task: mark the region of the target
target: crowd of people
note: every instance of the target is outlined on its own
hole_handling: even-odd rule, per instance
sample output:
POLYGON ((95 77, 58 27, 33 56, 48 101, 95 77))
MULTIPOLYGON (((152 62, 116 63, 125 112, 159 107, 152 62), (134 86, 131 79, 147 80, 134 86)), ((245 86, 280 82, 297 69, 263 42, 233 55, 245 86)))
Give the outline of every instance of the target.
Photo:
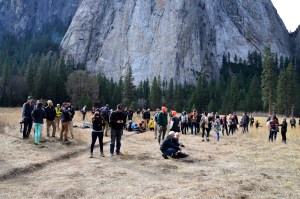
MULTIPOLYGON (((183 145, 179 141, 179 137, 180 133, 184 135, 189 134, 195 135, 200 134, 203 142, 209 142, 211 130, 216 134, 216 140, 220 142, 220 134, 229 136, 235 134, 240 128, 243 133, 249 133, 249 128, 259 128, 260 124, 252 115, 248 116, 246 112, 242 115, 240 121, 236 113, 221 116, 217 113, 209 113, 205 112, 201 113, 196 110, 189 112, 184 111, 179 114, 174 110, 168 111, 166 107, 157 108, 155 113, 151 114, 150 109, 137 110, 138 118, 143 119, 138 123, 133 123, 133 117, 134 111, 127 108, 124 111, 120 103, 115 110, 109 108, 109 104, 100 108, 93 108, 91 120, 92 128, 92 141, 90 149, 90 158, 94 157, 93 153, 96 142, 99 138, 100 156, 104 157, 103 146, 103 137, 110 133, 111 140, 110 145, 110 156, 121 155, 121 140, 123 133, 123 129, 130 131, 135 131, 141 133, 149 130, 154 132, 154 139, 158 139, 163 158, 173 157, 174 158, 186 157, 188 154, 182 151, 183 145)), ((28 139, 32 126, 34 127, 34 143, 39 145, 43 124, 45 118, 47 129, 47 137, 50 137, 50 129, 52 128, 51 138, 56 136, 56 129, 60 130, 60 140, 66 143, 69 139, 68 133, 74 139, 73 128, 73 118, 75 114, 75 108, 68 102, 64 102, 61 107, 58 103, 55 108, 51 100, 47 100, 47 106, 43 107, 43 103, 39 101, 34 105, 32 96, 28 96, 27 102, 23 104, 22 117, 22 123, 24 123, 23 135, 23 139, 28 139)), ((267 126, 269 129, 269 142, 276 140, 279 127, 281 127, 282 142, 286 144, 287 123, 285 117, 280 125, 278 119, 275 115, 267 117, 267 126)), ((88 107, 84 106, 81 110, 83 123, 85 121, 88 107)), ((292 128, 296 128, 296 121, 293 116, 290 120, 290 124, 292 128)))

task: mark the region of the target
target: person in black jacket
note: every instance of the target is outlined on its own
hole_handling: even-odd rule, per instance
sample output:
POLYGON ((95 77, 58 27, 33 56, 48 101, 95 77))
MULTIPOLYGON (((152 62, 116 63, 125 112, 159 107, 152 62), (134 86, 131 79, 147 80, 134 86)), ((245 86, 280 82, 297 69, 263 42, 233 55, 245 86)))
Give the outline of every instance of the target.
POLYGON ((64 102, 62 106, 60 119, 61 121, 61 126, 62 126, 60 134, 60 140, 63 141, 68 141, 68 131, 69 123, 71 118, 71 114, 68 109, 68 103, 64 102))
POLYGON ((149 125, 149 121, 151 117, 150 110, 149 108, 147 111, 146 109, 145 113, 144 111, 142 117, 144 121, 144 128, 147 130, 149 130, 149 126, 147 125, 149 125))
POLYGON ((32 121, 32 116, 31 114, 34 109, 34 105, 32 101, 33 100, 32 96, 28 96, 27 101, 27 102, 23 104, 22 111, 22 122, 24 123, 23 134, 23 139, 27 139, 29 136, 31 131, 33 120, 32 121))
POLYGON ((46 115, 44 110, 42 106, 43 105, 42 102, 38 101, 37 106, 32 112, 32 116, 34 124, 34 129, 35 131, 34 136, 34 140, 35 144, 39 144, 40 140, 41 133, 42 131, 43 119, 46 118, 46 115))
POLYGON ((286 145, 286 140, 287 126, 288 125, 286 121, 286 118, 283 118, 283 120, 282 124, 278 125, 281 126, 281 131, 282 139, 282 143, 285 143, 286 145))
POLYGON ((52 137, 55 137, 56 129, 56 124, 55 120, 56 114, 55 107, 54 109, 53 102, 50 100, 47 101, 48 106, 46 107, 45 108, 46 117, 47 131, 47 137, 51 137, 50 136, 49 130, 52 125, 52 137))
POLYGON ((94 114, 92 117, 92 123, 93 127, 92 134, 92 141, 90 151, 90 158, 93 158, 93 151, 95 143, 97 139, 98 138, 99 138, 100 152, 100 156, 105 157, 103 151, 103 126, 105 126, 105 122, 103 117, 100 113, 100 110, 98 109, 96 109, 94 114))
POLYGON ((175 132, 174 131, 170 131, 168 136, 166 136, 162 143, 160 147, 160 149, 162 153, 162 157, 166 159, 168 159, 168 156, 172 156, 171 157, 176 154, 176 152, 180 150, 180 149, 179 145, 175 144, 173 141, 175 134, 175 132))
POLYGON ((126 124, 126 119, 127 115, 123 112, 122 107, 120 104, 117 106, 117 110, 111 113, 110 117, 111 131, 111 137, 110 152, 112 157, 114 154, 115 142, 116 144, 116 154, 119 155, 120 155, 121 142, 121 138, 123 134, 123 129, 126 124))
POLYGON ((75 112, 74 108, 69 101, 68 106, 68 110, 70 114, 70 117, 68 129, 69 129, 71 136, 72 140, 74 138, 73 129, 73 118, 75 114, 75 112))

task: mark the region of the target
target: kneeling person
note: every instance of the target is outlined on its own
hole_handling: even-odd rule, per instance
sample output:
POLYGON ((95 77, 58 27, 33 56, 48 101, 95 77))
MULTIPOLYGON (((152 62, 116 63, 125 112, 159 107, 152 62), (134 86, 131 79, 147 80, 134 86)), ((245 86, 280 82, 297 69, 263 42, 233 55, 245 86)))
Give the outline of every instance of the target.
POLYGON ((161 152, 163 153, 162 156, 166 159, 168 159, 168 156, 172 156, 176 154, 176 152, 180 150, 180 149, 179 145, 175 144, 173 141, 173 140, 175 136, 175 132, 174 131, 170 131, 168 136, 164 139, 160 147, 161 152))

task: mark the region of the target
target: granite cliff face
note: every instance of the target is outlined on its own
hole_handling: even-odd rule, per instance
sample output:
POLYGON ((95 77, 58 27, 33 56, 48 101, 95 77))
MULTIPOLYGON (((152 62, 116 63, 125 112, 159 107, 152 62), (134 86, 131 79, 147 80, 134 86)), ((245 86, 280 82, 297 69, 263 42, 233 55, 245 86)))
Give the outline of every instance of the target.
POLYGON ((78 7, 82 0, 23 0, 0 0, 0 41, 3 34, 8 33, 14 35, 18 37, 23 37, 27 32, 31 33, 36 34, 42 31, 43 26, 47 24, 61 22, 67 26, 77 10, 78 7))
POLYGON ((300 24, 297 29, 291 34, 292 45, 292 49, 293 55, 298 56, 296 57, 300 58, 300 24))
POLYGON ((269 46, 280 55, 291 56, 291 41, 287 30, 270 0, 187 0, 101 0, 83 0, 75 15, 71 24, 61 44, 62 49, 66 57, 73 59, 79 63, 86 63, 89 70, 102 73, 117 80, 121 76, 125 75, 127 66, 131 65, 136 83, 145 78, 151 79, 156 75, 168 79, 172 77, 181 82, 192 82, 197 74, 202 73, 210 77, 217 75, 220 67, 223 53, 230 52, 232 56, 236 55, 242 58, 246 58, 249 51, 262 51, 265 46, 269 46))

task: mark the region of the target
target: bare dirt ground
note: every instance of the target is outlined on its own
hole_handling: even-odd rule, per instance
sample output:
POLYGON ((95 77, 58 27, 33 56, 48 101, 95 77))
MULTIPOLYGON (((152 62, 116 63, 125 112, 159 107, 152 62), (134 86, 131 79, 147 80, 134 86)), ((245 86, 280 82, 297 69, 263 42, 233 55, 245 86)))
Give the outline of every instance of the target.
MULTIPOLYGON (((174 159, 165 160, 161 156, 158 143, 154 138, 153 132, 138 134, 125 131, 122 140, 122 157, 109 157, 109 143, 104 146, 106 157, 100 157, 98 146, 94 150, 95 158, 89 159, 90 129, 75 129, 75 138, 68 144, 59 143, 58 138, 46 138, 45 127, 43 132, 42 145, 35 146, 32 139, 23 141, 22 135, 19 131, 20 109, 8 109, 0 108, 0 122, 6 126, 0 130, 0 198, 131 198, 240 198, 300 198, 300 128, 292 130, 288 128, 287 139, 287 144, 281 144, 281 135, 279 134, 276 142, 271 143, 267 141, 268 137, 267 129, 263 127, 257 130, 252 128, 248 134, 242 134, 241 130, 232 136, 221 136, 220 142, 216 141, 214 132, 211 132, 211 142, 201 142, 200 136, 182 135, 181 140, 186 146, 184 150, 190 154, 188 158, 178 160, 174 159)), ((80 119, 81 114, 76 112, 75 124, 81 125, 80 119)), ((265 118, 259 118, 261 124, 265 127, 265 118)), ((103 142, 109 142, 109 138, 105 138, 103 142)))

